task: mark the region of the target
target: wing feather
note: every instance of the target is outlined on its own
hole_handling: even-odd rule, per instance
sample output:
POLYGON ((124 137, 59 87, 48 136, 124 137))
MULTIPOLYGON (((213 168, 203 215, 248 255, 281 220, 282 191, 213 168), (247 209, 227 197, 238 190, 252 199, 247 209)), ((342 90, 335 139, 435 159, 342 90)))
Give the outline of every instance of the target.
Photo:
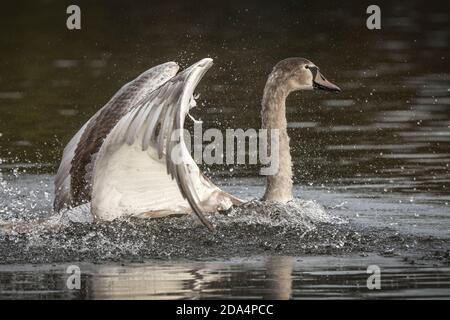
POLYGON ((241 201, 225 193, 203 176, 185 144, 183 131, 185 118, 191 106, 191 100, 195 89, 200 80, 212 64, 212 59, 203 59, 175 76, 135 105, 131 111, 119 121, 106 138, 97 157, 94 169, 92 199, 92 207, 96 216, 116 216, 121 213, 114 212, 115 208, 108 205, 108 192, 104 191, 105 185, 118 194, 118 203, 129 208, 134 205, 136 210, 130 209, 129 214, 140 215, 139 210, 154 211, 167 211, 179 205, 184 208, 187 204, 208 228, 212 229, 212 225, 205 217, 203 213, 227 208, 241 201), (129 173, 120 176, 134 177, 141 181, 145 181, 147 189, 151 191, 157 196, 163 189, 172 190, 174 185, 178 190, 179 197, 171 203, 163 200, 157 202, 148 200, 139 196, 137 188, 128 183, 126 189, 123 183, 114 178, 118 173, 113 171, 118 166, 115 154, 125 153, 127 157, 136 159, 145 154, 149 162, 153 163, 150 173, 135 167, 126 169, 129 173), (129 148, 124 147, 121 142, 123 135, 129 148), (158 181, 153 181, 150 175, 158 175, 158 181), (161 173, 161 164, 166 167, 161 173), (108 170, 111 177, 107 175, 108 170), (130 201, 132 197, 134 204, 130 201))
MULTIPOLYGON (((169 62, 154 67, 146 71, 132 81, 126 84, 111 98, 109 102, 92 117, 86 123, 71 140, 64 150, 62 160, 55 179, 55 193, 54 208, 57 212, 64 208, 77 206, 90 200, 91 173, 89 171, 93 166, 95 159, 95 155, 99 150, 105 138, 120 119, 127 115, 133 105, 146 98, 151 92, 160 87, 178 73, 179 66, 174 62, 169 62)), ((119 138, 124 135, 118 134, 119 138)))

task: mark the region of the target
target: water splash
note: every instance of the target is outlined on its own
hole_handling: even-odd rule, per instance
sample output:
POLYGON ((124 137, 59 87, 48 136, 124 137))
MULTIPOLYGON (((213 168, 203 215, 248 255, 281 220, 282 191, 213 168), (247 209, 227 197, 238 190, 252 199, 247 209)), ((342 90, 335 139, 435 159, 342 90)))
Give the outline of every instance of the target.
MULTIPOLYGON (((232 207, 227 213, 227 218, 232 218, 235 223, 240 223, 250 225, 258 225, 279 226, 287 228, 312 229, 319 223, 343 223, 344 219, 328 214, 322 206, 315 201, 308 200, 295 199, 285 204, 274 202, 264 202, 257 200, 250 201, 239 207, 232 207)), ((227 223, 220 214, 214 219, 220 223, 227 223)))
MULTIPOLYGON (((414 236, 400 233, 391 227, 376 227, 366 224, 358 225, 342 218, 343 213, 357 210, 350 201, 344 206, 328 206, 326 211, 318 202, 296 199, 286 204, 253 200, 239 207, 207 216, 216 227, 216 233, 209 232, 193 215, 155 219, 128 218, 93 223, 85 218, 91 216, 87 206, 55 215, 51 208, 53 189, 52 175, 33 175, 10 172, 2 176, 0 202, 7 204, 0 214, 0 263, 51 263, 73 261, 99 262, 104 261, 143 261, 149 259, 204 259, 262 255, 291 255, 295 256, 308 254, 321 255, 375 252, 392 255, 408 253, 425 255, 438 253, 437 257, 443 261, 448 261, 449 248, 446 239, 414 236)), ((236 192, 241 196, 250 197, 261 190, 246 181, 247 193, 236 192)), ((320 194, 315 194, 310 198, 320 198, 320 194)), ((366 205, 376 211, 377 206, 366 205)))
MULTIPOLYGON (((207 216, 216 227, 216 233, 211 233, 204 228, 193 215, 157 219, 123 218, 109 222, 105 221, 93 223, 79 218, 79 213, 88 213, 88 206, 78 208, 61 214, 30 220, 11 219, 0 224, 0 253, 3 263, 20 262, 48 262, 76 260, 88 261, 130 259, 134 261, 146 258, 162 258, 181 257, 198 258, 214 256, 227 256, 235 254, 254 254, 273 250, 283 253, 287 239, 306 239, 305 235, 318 231, 318 226, 325 224, 331 226, 341 224, 343 220, 330 215, 318 203, 311 201, 296 200, 286 204, 270 202, 251 201, 242 206, 207 216)), ((311 241, 307 240, 300 243, 291 240, 291 249, 301 249, 301 245, 309 245, 311 241)), ((342 247, 342 239, 336 242, 335 248, 342 247)))

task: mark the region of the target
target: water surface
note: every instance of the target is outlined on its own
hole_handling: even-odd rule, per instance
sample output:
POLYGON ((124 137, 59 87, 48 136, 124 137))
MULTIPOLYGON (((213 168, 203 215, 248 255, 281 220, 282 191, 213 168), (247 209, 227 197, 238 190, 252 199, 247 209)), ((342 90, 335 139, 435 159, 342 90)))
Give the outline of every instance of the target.
POLYGON ((145 264, 105 265, 81 264, 79 268, 83 271, 80 290, 70 290, 65 286, 69 275, 65 272, 70 265, 20 265, 0 266, 0 297, 4 299, 20 298, 35 299, 331 299, 366 298, 385 299, 412 298, 421 299, 450 299, 450 269, 410 265, 398 259, 387 259, 373 256, 365 257, 354 256, 349 259, 326 257, 308 257, 296 258, 285 256, 201 262, 171 261, 149 261, 145 264), (375 260, 383 271, 380 290, 368 290, 367 285, 367 267, 375 260))
MULTIPOLYGON (((252 213, 234 225, 232 214, 214 218, 222 233, 212 237, 192 220, 139 223, 127 222, 98 226, 72 225, 61 231, 35 231, 28 236, 0 234, 0 296, 6 298, 225 298, 233 297, 354 298, 445 298, 449 298, 450 170, 450 42, 449 15, 438 2, 377 2, 382 10, 382 30, 372 31, 365 28, 367 3, 278 2, 264 3, 253 1, 208 4, 135 1, 78 1, 82 11, 82 31, 72 32, 65 29, 65 1, 38 1, 2 4, 0 24, 0 221, 17 224, 51 217, 52 181, 64 146, 85 121, 97 110, 127 81, 154 65, 172 60, 185 67, 205 57, 212 57, 215 64, 199 85, 199 108, 191 113, 205 122, 203 128, 259 128, 260 99, 267 75, 276 62, 287 57, 298 56, 307 57, 319 66, 324 75, 344 90, 338 95, 314 92, 297 93, 289 97, 287 116, 294 164, 295 196, 323 206, 332 219, 325 223, 274 211, 262 220, 252 213), (79 264, 87 270, 83 275, 83 291, 71 292, 64 288, 64 268, 70 263, 79 264), (367 264, 379 264, 383 271, 383 291, 368 291, 365 284, 367 264), (294 217, 294 224, 282 224, 294 217), (218 241, 221 234, 229 241, 218 241)), ((247 199, 260 197, 264 187, 256 166, 224 166, 205 168, 206 174, 229 191, 247 199)))

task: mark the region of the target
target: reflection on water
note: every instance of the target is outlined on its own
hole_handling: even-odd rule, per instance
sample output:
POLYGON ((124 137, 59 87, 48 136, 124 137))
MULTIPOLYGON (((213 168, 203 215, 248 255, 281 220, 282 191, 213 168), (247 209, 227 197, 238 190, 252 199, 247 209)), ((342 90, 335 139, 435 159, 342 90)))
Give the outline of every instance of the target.
POLYGON ((200 299, 231 298, 274 299, 337 298, 450 298, 450 283, 449 268, 438 268, 409 265, 397 259, 387 259, 376 256, 336 258, 312 257, 298 258, 282 256, 207 262, 159 261, 125 265, 103 265, 81 264, 82 277, 80 290, 67 290, 66 285, 67 276, 65 272, 68 265, 38 266, 0 266, 0 298, 29 299, 43 298, 90 299, 200 299), (381 269, 381 290, 369 290, 366 285, 368 276, 367 267, 372 264, 377 264, 381 269))
POLYGON ((254 261, 230 262, 196 263, 176 263, 165 264, 157 263, 153 266, 137 266, 133 267, 101 266, 92 270, 90 275, 86 278, 90 298, 102 299, 123 298, 143 299, 147 298, 156 299, 174 299, 187 298, 191 299, 204 298, 224 298, 229 297, 283 299, 289 299, 291 295, 291 283, 292 257, 271 257, 266 260, 254 261))

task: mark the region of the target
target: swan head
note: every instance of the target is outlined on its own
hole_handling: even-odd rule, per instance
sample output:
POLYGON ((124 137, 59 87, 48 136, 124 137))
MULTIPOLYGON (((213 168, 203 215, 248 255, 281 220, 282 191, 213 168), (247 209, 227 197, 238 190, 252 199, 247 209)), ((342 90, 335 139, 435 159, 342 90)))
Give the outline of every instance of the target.
POLYGON ((272 72, 274 79, 278 84, 282 83, 286 87, 288 92, 298 91, 299 90, 322 90, 336 92, 341 92, 340 88, 326 79, 321 73, 318 67, 313 63, 307 59, 294 57, 296 58, 288 58, 283 60, 276 64, 272 72))

